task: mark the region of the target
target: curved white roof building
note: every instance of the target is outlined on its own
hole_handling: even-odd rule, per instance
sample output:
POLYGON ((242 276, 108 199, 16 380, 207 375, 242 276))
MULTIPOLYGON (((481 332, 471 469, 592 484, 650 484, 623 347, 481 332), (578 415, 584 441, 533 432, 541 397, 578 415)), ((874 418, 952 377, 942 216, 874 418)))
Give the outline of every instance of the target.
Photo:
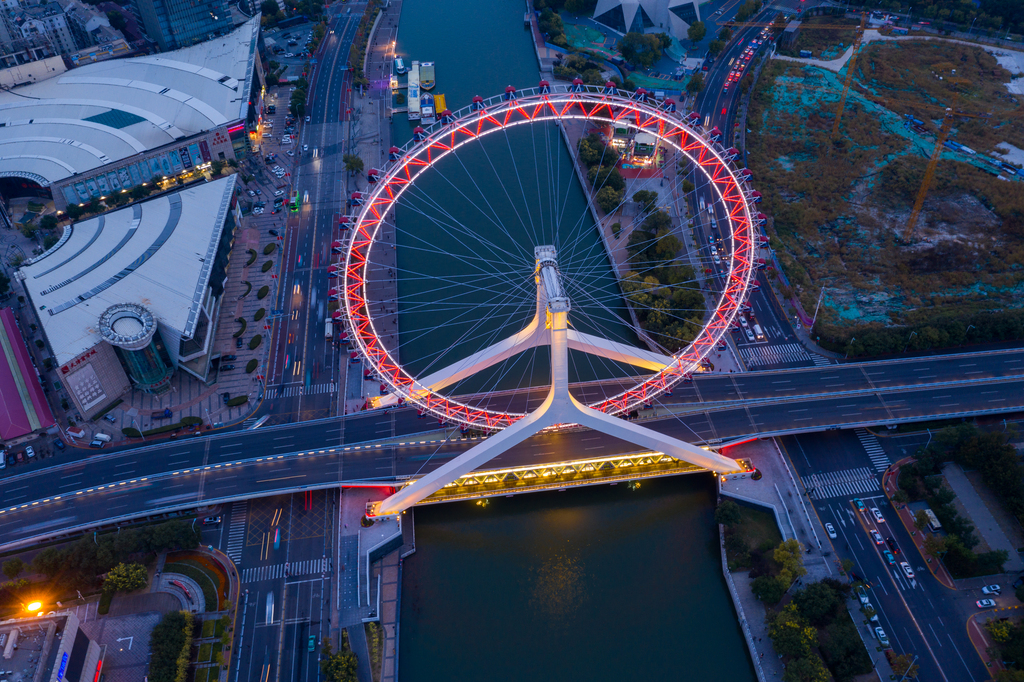
MULTIPOLYGON (((76 176, 93 175, 95 170, 128 160, 211 131, 245 121, 257 54, 259 23, 258 15, 227 35, 191 47, 155 55, 89 64, 43 81, 0 92, 0 177, 22 177, 47 187, 76 176)), ((170 175, 175 164, 140 166, 87 189, 88 196, 65 191, 64 203, 54 190, 58 204, 78 201, 150 180, 156 174, 170 175)), ((209 161, 214 140, 207 140, 207 149, 197 157, 209 161)), ((223 134, 223 147, 230 150, 230 140, 223 134)))
POLYGON ((652 29, 670 34, 679 40, 686 39, 688 27, 699 20, 698 0, 598 0, 594 13, 595 20, 623 33, 630 32, 645 33, 652 29))

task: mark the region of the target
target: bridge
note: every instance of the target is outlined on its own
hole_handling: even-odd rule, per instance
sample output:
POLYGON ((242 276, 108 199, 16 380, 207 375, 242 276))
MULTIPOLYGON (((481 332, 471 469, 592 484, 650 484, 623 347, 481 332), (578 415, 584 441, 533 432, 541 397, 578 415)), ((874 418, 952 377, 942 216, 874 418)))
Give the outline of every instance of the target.
MULTIPOLYGON (((55 458, 0 480, 0 547, 8 549, 101 525, 255 497, 345 485, 395 485, 431 472, 479 442, 445 436, 431 419, 418 419, 415 409, 400 409, 244 431, 226 432, 185 441, 169 441, 68 462, 55 458)), ((696 375, 692 384, 682 384, 668 400, 655 406, 657 412, 677 412, 645 419, 645 426, 662 434, 719 449, 747 439, 818 431, 1024 411, 1024 350, 1016 349, 733 375, 696 375)), ((538 434, 492 460, 488 467, 498 470, 645 452, 613 437, 582 429, 538 434)))

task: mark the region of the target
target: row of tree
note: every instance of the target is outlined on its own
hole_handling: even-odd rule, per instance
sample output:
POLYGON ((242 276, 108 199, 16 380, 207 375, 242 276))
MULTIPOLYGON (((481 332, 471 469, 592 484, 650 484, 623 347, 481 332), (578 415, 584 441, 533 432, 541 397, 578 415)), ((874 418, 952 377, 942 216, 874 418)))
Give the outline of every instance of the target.
POLYGON ((625 182, 616 165, 619 159, 619 153, 610 145, 606 145, 598 133, 592 133, 580 140, 577 147, 579 158, 587 168, 587 177, 596 202, 605 214, 610 214, 620 206, 625 194, 625 182))
POLYGON ((194 615, 186 611, 173 611, 164 615, 153 631, 150 638, 150 657, 148 677, 149 682, 185 682, 191 658, 191 651, 195 622, 194 615))

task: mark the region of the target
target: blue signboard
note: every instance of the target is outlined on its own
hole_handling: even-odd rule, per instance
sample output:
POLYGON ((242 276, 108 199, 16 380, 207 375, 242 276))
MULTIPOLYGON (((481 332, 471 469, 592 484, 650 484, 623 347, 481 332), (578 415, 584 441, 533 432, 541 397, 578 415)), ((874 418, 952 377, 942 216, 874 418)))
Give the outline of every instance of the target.
POLYGON ((64 651, 58 671, 56 679, 57 682, 61 682, 64 678, 69 657, 68 653, 64 651))

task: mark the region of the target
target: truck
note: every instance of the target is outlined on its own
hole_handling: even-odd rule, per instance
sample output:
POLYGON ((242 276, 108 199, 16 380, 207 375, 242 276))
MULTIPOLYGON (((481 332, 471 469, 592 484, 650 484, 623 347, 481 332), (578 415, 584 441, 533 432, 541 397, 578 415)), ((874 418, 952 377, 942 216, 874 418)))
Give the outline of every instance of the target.
POLYGON ((927 528, 929 532, 936 533, 942 528, 941 524, 932 510, 926 507, 923 511, 928 520, 927 528))
POLYGON ((811 58, 813 57, 813 53, 809 50, 800 50, 799 54, 800 58, 811 58))

